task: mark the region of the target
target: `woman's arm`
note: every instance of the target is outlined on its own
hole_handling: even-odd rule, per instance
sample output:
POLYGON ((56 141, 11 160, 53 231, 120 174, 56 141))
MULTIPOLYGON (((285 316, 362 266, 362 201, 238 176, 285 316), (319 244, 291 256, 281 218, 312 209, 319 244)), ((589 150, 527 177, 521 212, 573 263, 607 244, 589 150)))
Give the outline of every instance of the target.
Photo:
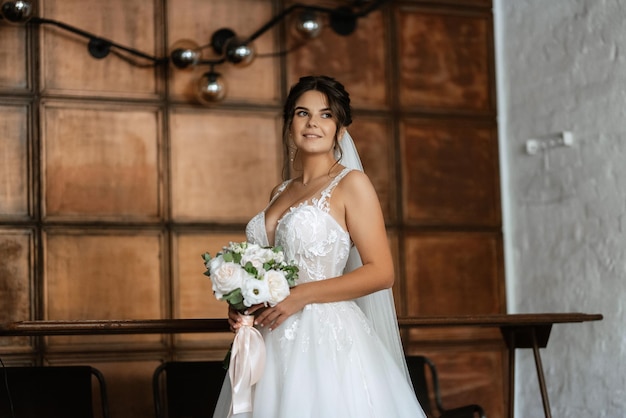
MULTIPOLYGON (((392 286, 394 281, 394 267, 385 228, 383 215, 375 190, 368 177, 363 172, 353 171, 342 180, 332 194, 331 213, 336 219, 342 218, 348 231, 361 256, 363 266, 342 276, 325 280, 300 284, 291 290, 291 294, 282 302, 272 308, 268 308, 257 316, 256 323, 262 326, 269 326, 273 328, 280 325, 286 318, 299 311, 307 304, 333 302, 354 299, 392 286)), ((255 312, 252 307, 249 312, 255 312)))

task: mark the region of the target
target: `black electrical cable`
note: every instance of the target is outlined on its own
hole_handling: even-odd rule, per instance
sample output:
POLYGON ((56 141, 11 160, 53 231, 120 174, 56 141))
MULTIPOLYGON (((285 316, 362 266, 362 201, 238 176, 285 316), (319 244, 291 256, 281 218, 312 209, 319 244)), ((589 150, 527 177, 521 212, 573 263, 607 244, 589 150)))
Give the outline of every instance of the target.
MULTIPOLYGON (((78 28, 56 20, 39 17, 32 17, 27 23, 42 25, 46 24, 55 26, 62 29, 83 37, 89 40, 89 53, 94 57, 100 59, 105 57, 111 52, 133 65, 140 67, 158 66, 169 62, 169 57, 156 57, 137 50, 114 42, 78 28), (125 54, 134 55, 151 63, 140 63, 125 54)), ((356 8, 348 6, 334 9, 307 4, 295 3, 288 7, 268 21, 245 40, 246 43, 252 42, 295 10, 301 9, 326 13, 338 19, 354 20, 367 15, 389 0, 375 0, 368 2, 361 0, 354 0, 352 5, 356 8)), ((267 57, 284 55, 302 45, 298 45, 288 50, 265 54, 261 56, 267 57)), ((224 63, 225 59, 199 61, 199 64, 211 65, 224 63)), ((208 44, 199 49, 204 49, 212 44, 208 44)))

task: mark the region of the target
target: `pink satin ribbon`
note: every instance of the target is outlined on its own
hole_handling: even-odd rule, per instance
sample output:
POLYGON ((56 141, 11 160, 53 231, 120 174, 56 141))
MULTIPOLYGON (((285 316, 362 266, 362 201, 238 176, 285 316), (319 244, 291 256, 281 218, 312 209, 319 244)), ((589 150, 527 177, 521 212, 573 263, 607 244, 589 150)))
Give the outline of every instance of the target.
POLYGON ((242 325, 237 331, 235 335, 231 351, 229 370, 229 374, 232 392, 232 406, 230 415, 252 411, 252 389, 261 377, 263 373, 265 365, 266 353, 264 341, 262 336, 258 330, 254 328, 254 315, 239 315, 242 319, 242 325))

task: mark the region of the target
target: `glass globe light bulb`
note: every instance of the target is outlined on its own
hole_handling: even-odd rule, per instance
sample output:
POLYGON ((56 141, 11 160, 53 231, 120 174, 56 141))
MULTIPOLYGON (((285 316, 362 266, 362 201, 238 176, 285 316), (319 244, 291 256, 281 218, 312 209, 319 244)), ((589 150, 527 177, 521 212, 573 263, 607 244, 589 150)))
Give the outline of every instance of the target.
POLYGON ((201 54, 197 43, 188 39, 183 39, 174 43, 171 48, 170 57, 173 65, 178 68, 182 69, 191 68, 197 65, 200 59, 201 54))
POLYGON ((240 38, 232 37, 224 43, 225 56, 228 61, 239 67, 245 67, 252 63, 255 57, 255 51, 253 45, 244 43, 240 38))
POLYGON ((201 104, 208 105, 221 101, 226 96, 226 85, 221 74, 210 71, 204 74, 198 81, 196 93, 197 99, 201 104))
POLYGON ((0 9, 3 17, 10 23, 24 23, 32 17, 33 11, 32 5, 30 1, 22 0, 14 0, 12 1, 4 1, 0 9))
POLYGON ((313 11, 305 10, 298 15, 296 19, 295 28, 296 32, 301 36, 306 39, 312 39, 318 36, 322 32, 323 27, 318 14, 313 11))

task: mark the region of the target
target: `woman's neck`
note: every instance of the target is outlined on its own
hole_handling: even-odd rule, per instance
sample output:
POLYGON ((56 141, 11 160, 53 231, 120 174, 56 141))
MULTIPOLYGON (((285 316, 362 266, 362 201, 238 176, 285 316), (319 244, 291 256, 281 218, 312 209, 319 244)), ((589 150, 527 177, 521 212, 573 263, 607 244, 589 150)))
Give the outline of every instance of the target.
POLYGON ((301 182, 303 186, 308 186, 320 183, 322 179, 327 179, 336 175, 341 167, 334 158, 326 158, 322 159, 310 159, 303 162, 303 168, 301 176, 295 179, 300 182, 301 182))

